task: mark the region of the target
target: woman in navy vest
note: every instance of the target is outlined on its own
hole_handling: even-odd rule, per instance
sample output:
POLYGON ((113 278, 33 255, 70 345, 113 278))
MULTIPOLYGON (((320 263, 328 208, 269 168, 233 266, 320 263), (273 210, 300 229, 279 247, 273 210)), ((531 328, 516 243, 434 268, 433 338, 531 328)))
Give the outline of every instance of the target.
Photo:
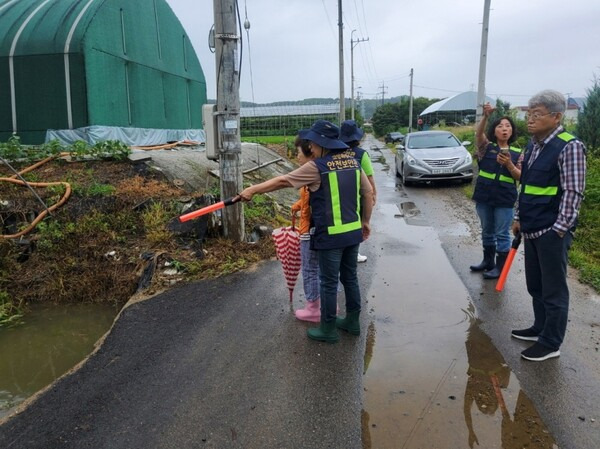
POLYGON ((517 190, 516 183, 520 178, 522 155, 521 150, 510 145, 516 138, 516 132, 514 124, 511 118, 506 116, 496 119, 487 130, 487 135, 484 131, 489 117, 494 110, 489 103, 484 105, 483 112, 483 117, 477 128, 476 135, 477 151, 476 155, 479 167, 479 171, 473 196, 482 229, 483 261, 477 265, 470 265, 471 271, 482 271, 485 279, 495 279, 499 277, 507 257, 511 244, 510 229, 513 218, 513 208, 517 198, 517 190))
POLYGON ((244 201, 250 201, 255 194, 266 193, 287 187, 299 188, 307 185, 309 191, 313 230, 311 230, 311 248, 318 252, 320 279, 321 316, 320 327, 308 329, 307 334, 310 339, 331 343, 339 341, 338 328, 356 336, 360 335, 360 323, 361 299, 356 267, 359 244, 370 236, 370 221, 373 205, 373 192, 367 177, 356 159, 346 151, 349 147, 339 139, 340 129, 329 121, 317 120, 310 129, 300 130, 298 137, 309 142, 309 148, 315 158, 292 172, 246 188, 238 196, 244 201), (338 280, 343 284, 346 298, 346 317, 337 318, 337 294, 338 280))

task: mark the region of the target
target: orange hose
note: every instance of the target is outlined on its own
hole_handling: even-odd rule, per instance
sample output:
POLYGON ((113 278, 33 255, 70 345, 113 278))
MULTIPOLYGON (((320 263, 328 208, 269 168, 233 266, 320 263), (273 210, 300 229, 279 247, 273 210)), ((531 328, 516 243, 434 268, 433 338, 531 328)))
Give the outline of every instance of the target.
MULTIPOLYGON (((41 221, 52 211, 63 205, 68 199, 71 193, 71 187, 69 183, 65 182, 24 182, 17 178, 17 174, 10 177, 0 177, 0 182, 7 182, 19 185, 26 186, 45 187, 57 185, 65 185, 65 192, 59 201, 42 212, 31 222, 29 226, 16 234, 6 235, 0 235, 0 239, 10 239, 19 238, 31 232, 37 225, 41 221)), ((51 156, 19 172, 19 175, 25 174, 58 157, 67 155, 70 153, 62 153, 59 155, 51 156)))

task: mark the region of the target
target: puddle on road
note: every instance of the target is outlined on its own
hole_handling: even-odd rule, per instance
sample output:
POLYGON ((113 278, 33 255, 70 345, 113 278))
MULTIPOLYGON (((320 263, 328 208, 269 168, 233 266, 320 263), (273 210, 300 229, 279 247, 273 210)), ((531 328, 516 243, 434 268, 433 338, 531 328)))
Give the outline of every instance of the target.
POLYGON ((113 306, 93 304, 80 304, 76 305, 34 305, 24 319, 25 324, 7 329, 0 329, 0 419, 12 412, 16 406, 35 393, 51 383, 87 356, 93 349, 94 344, 110 327, 117 312, 113 306))
MULTIPOLYGON (((452 449, 469 447, 515 449, 529 447, 554 449, 558 447, 527 396, 521 390, 518 381, 488 337, 480 328, 468 292, 448 262, 436 232, 430 227, 410 226, 394 217, 399 212, 395 206, 387 204, 379 208, 385 217, 378 221, 378 227, 393 227, 396 232, 386 234, 398 236, 381 244, 379 255, 373 259, 375 278, 367 295, 371 322, 367 330, 364 382, 365 389, 362 419, 363 448, 395 448, 415 449, 420 448, 452 449)), ((408 205, 405 210, 415 210, 408 205)))

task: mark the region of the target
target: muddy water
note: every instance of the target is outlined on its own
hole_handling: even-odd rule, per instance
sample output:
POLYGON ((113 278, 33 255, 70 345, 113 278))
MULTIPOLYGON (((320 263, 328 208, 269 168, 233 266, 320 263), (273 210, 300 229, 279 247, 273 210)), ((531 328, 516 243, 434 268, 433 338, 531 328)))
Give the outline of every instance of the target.
MULTIPOLYGON (((375 211, 378 228, 384 228, 386 236, 373 241, 379 255, 368 259, 376 264, 374 268, 375 276, 368 294, 371 322, 368 330, 365 356, 363 430, 363 448, 426 448, 447 449, 480 447, 488 449, 553 448, 558 447, 529 399, 521 390, 517 379, 485 333, 481 331, 468 292, 447 260, 436 231, 424 220, 417 207, 396 192, 392 195, 393 187, 380 186, 381 200, 375 211), (397 204, 389 204, 390 198, 396 198, 397 204)), ((461 233, 466 231, 458 225, 452 232, 461 233)))
POLYGON ((110 327, 117 312, 113 306, 86 304, 84 305, 34 306, 25 318, 25 324, 9 329, 0 329, 0 419, 12 412, 16 406, 33 394, 51 383, 87 356, 93 349, 94 344, 110 327))

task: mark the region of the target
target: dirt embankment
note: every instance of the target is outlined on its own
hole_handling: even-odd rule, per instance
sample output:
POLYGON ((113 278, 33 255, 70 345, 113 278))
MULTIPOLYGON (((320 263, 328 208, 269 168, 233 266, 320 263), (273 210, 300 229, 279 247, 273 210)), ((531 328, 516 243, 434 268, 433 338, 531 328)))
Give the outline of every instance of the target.
MULTIPOLYGON (((189 193, 174 185, 162 173, 142 163, 103 161, 69 162, 54 160, 23 176, 30 182, 66 181, 71 184, 72 192, 68 201, 40 223, 34 231, 18 239, 0 239, 0 294, 14 303, 23 305, 33 301, 72 302, 112 302, 121 305, 140 289, 149 294, 182 281, 212 277, 244 268, 257 261, 275 255, 270 239, 262 239, 255 243, 234 244, 219 237, 218 215, 198 220, 183 232, 172 233, 169 225, 186 208, 196 208, 204 202, 214 200, 214 191, 189 193)), ((44 208, 36 197, 25 187, 3 182, 0 186, 0 216, 3 235, 13 234, 26 227, 44 208)), ((267 200, 262 202, 246 222, 248 230, 269 216, 272 224, 277 224, 277 205, 267 200)), ((35 189, 40 198, 49 206, 58 202, 66 189, 62 186, 35 189)), ((1 166, 0 177, 8 177, 13 174, 1 166)))

